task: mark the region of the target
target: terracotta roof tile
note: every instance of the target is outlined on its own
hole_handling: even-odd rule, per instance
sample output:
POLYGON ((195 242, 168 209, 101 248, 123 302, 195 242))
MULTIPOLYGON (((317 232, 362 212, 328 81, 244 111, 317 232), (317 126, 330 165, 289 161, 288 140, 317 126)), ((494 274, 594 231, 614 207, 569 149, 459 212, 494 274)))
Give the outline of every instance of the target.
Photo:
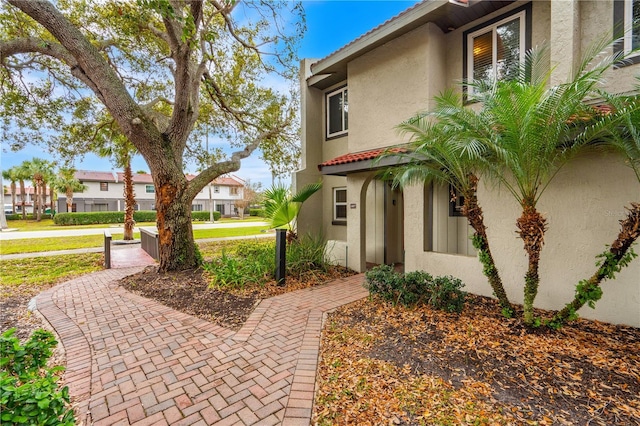
POLYGON ((321 170, 323 167, 344 164, 353 163, 361 161, 372 160, 376 158, 385 152, 398 153, 402 153, 407 152, 407 148, 396 147, 392 148, 382 148, 354 153, 349 153, 332 159, 324 162, 318 165, 318 169, 321 170))

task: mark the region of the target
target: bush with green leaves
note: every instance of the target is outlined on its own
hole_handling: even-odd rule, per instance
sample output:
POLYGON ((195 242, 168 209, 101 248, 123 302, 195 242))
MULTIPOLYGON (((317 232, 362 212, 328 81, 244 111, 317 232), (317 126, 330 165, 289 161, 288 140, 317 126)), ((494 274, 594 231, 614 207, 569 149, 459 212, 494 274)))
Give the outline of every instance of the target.
MULTIPOLYGON (((243 288, 248 284, 254 284, 263 285, 274 278, 275 268, 275 241, 261 242, 253 241, 239 243, 234 250, 224 250, 221 256, 203 265, 204 269, 210 273, 212 286, 239 288, 243 288)), ((286 275, 298 277, 309 271, 327 271, 329 264, 325 258, 325 252, 326 242, 320 237, 307 235, 287 245, 286 258, 286 275)))
POLYGON ((203 268, 210 273, 212 286, 238 288, 244 288, 246 284, 250 283, 262 285, 272 279, 275 266, 275 242, 242 242, 236 247, 234 251, 223 250, 222 255, 210 262, 205 262, 203 268))
POLYGON ((260 208, 250 208, 249 210, 249 214, 250 216, 261 217, 265 217, 265 213, 264 209, 260 208))
POLYGON ((460 279, 450 276, 445 276, 443 277, 436 277, 431 282, 429 288, 428 304, 434 308, 450 312, 460 312, 463 310, 466 296, 465 292, 461 290, 464 284, 460 279))
POLYGON ((0 417, 2 425, 26 424, 31 425, 75 425, 74 413, 71 408, 68 387, 59 387, 57 373, 63 370, 63 367, 47 368, 47 363, 57 343, 52 333, 44 330, 36 330, 23 346, 15 335, 15 329, 11 329, 0 335, 0 417))
MULTIPOLYGON (((9 221, 14 220, 22 220, 22 215, 23 214, 20 213, 16 214, 9 214, 5 215, 5 219, 9 221)), ((34 214, 27 214, 26 216, 26 220, 35 220, 36 218, 34 214)), ((51 214, 42 214, 41 217, 43 219, 51 219, 51 214)))
POLYGON ((461 312, 464 306, 466 293, 461 290, 464 285, 460 279, 449 276, 441 277, 434 277, 423 271, 416 271, 405 274, 397 273, 391 265, 379 265, 366 272, 364 285, 369 291, 371 295, 377 295, 390 302, 407 306, 413 306, 425 303, 435 308, 449 312, 461 312))
MULTIPOLYGON (((208 211, 193 211, 191 214, 192 218, 192 221, 209 221, 210 219, 210 212, 208 211)), ((220 219, 221 215, 222 214, 218 211, 214 211, 213 213, 213 217, 214 221, 216 221, 220 219)))

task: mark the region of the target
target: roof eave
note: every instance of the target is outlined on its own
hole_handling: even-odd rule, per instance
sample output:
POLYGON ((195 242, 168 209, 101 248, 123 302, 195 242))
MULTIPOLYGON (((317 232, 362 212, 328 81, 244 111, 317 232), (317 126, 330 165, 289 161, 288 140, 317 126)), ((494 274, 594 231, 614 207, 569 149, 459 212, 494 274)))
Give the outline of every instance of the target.
POLYGON ((392 39, 397 37, 399 33, 403 33, 415 27, 418 22, 421 26, 424 16, 437 9, 447 4, 449 0, 431 0, 419 4, 405 13, 400 15, 360 38, 333 54, 311 65, 311 70, 314 75, 323 74, 330 74, 334 72, 335 67, 347 62, 369 50, 392 39))

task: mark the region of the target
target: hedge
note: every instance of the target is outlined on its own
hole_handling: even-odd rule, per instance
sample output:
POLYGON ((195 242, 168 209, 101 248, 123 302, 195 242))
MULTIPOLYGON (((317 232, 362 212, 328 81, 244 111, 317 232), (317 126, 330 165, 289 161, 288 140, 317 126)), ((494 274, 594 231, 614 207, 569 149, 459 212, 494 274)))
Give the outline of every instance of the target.
MULTIPOLYGON (((124 212, 108 211, 103 211, 99 212, 82 212, 60 213, 54 217, 54 223, 58 225, 78 225, 99 224, 120 223, 124 223, 124 212)), ((135 222, 156 222, 156 211, 137 211, 133 213, 135 222)))
MULTIPOLYGON (((54 218, 55 225, 78 225, 99 224, 124 223, 124 212, 105 211, 103 212, 83 212, 61 213, 57 214, 54 218)), ((134 221, 139 222, 156 222, 156 211, 136 211, 134 214, 134 221)), ((205 221, 209 220, 209 212, 192 212, 192 220, 197 221, 205 221)), ((214 220, 219 220, 220 216, 220 212, 214 211, 214 220)))
MULTIPOLYGON (((193 211, 192 214, 192 221, 209 221, 210 217, 210 212, 206 211, 193 211)), ((218 210, 213 212, 214 220, 219 220, 221 216, 221 214, 218 210)))
MULTIPOLYGON (((22 220, 22 215, 23 214, 20 213, 16 214, 9 214, 5 215, 6 220, 22 220)), ((34 214, 27 214, 26 216, 26 220, 35 220, 36 218, 34 214)), ((51 215, 49 214, 42 214, 41 218, 44 219, 51 219, 51 215)))
POLYGON ((255 209, 253 208, 249 210, 249 215, 252 216, 265 217, 265 214, 264 209, 255 209))

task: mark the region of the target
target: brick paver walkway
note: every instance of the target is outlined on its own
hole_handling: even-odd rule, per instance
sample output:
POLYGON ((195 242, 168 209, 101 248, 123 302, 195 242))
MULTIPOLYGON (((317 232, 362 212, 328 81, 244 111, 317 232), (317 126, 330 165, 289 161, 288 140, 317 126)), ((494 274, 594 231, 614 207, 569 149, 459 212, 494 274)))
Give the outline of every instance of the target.
POLYGON ((39 295, 37 299, 38 309, 58 332, 66 353, 67 365, 65 381, 75 402, 79 421, 86 425, 201 425, 210 424, 309 425, 311 416, 322 319, 323 313, 366 296, 366 291, 362 286, 363 275, 358 275, 314 288, 293 292, 262 301, 238 333, 163 306, 152 300, 134 295, 117 286, 116 280, 141 270, 136 267, 105 270, 67 282, 39 295))

